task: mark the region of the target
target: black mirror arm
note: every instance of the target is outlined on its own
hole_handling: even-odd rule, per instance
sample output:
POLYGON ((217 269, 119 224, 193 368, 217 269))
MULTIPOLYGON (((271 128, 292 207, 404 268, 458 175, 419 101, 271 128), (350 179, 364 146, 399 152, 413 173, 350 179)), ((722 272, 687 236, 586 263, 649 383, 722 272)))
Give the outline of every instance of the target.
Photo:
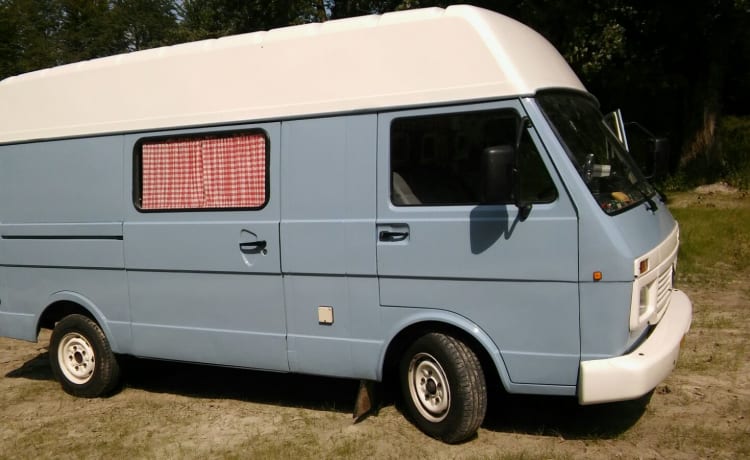
POLYGON ((527 128, 530 127, 530 121, 527 116, 523 116, 520 120, 518 124, 518 128, 516 133, 515 144, 515 148, 517 152, 520 150, 521 143, 522 141, 523 135, 527 128))
POLYGON ((515 159, 515 164, 513 168, 514 200, 516 206, 519 212, 519 217, 521 221, 525 221, 532 209, 532 204, 523 202, 521 198, 522 185, 522 172, 520 166, 520 159, 521 145, 524 133, 531 125, 528 117, 524 115, 520 120, 516 134, 515 145, 516 156, 515 159))
POLYGON ((526 220, 530 214, 533 207, 534 206, 530 203, 524 203, 520 204, 517 204, 520 219, 522 222, 526 220))

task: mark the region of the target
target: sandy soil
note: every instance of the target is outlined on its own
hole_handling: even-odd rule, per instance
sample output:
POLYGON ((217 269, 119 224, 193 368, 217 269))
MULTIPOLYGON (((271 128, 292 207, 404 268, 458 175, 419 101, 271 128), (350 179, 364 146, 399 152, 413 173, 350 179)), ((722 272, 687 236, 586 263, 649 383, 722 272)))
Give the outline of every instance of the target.
POLYGON ((750 207, 750 201, 748 191, 739 190, 724 183, 717 183, 698 187, 693 192, 671 193, 667 194, 668 202, 670 208, 702 207, 707 208, 742 208, 746 209, 750 207))
MULTIPOLYGON (((682 286, 694 302, 694 321, 675 372, 649 396, 634 402, 582 407, 569 398, 493 396, 488 416, 477 437, 461 445, 449 446, 428 438, 415 429, 392 403, 386 403, 377 414, 353 425, 351 413, 358 384, 353 381, 285 375, 130 359, 124 361, 124 387, 112 397, 103 399, 78 399, 64 394, 50 374, 46 347, 50 336, 43 332, 37 344, 0 338, 0 458, 499 458, 729 458, 750 458, 750 288, 747 273, 727 274, 723 285, 682 286)), ((697 200, 696 195, 680 199, 697 200)))

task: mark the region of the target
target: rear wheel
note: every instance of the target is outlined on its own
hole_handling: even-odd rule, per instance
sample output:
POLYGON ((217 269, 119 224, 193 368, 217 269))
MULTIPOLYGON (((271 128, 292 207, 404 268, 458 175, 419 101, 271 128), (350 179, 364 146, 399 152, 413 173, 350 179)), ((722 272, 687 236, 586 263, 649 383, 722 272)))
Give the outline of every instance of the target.
POLYGON ((460 442, 474 435, 486 415, 487 399, 485 378, 479 361, 475 353, 462 341, 452 336, 440 333, 429 333, 419 338, 408 348, 401 361, 399 372, 403 397, 408 414, 417 426, 426 434, 449 443, 460 442))
POLYGON ((81 397, 96 397, 103 396, 111 392, 119 382, 120 371, 117 361, 103 332, 97 323, 84 315, 74 314, 66 317, 57 323, 51 336, 49 354, 52 371, 55 377, 67 393, 81 397))

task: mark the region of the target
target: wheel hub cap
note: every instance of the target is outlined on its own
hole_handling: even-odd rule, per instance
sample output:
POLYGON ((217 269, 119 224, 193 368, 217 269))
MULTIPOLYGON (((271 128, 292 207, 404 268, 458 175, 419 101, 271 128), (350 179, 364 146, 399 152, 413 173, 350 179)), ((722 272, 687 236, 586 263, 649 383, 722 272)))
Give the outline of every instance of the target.
POLYGON ((86 338, 80 334, 73 332, 65 335, 62 339, 58 348, 58 362, 63 375, 70 381, 76 384, 85 384, 92 378, 95 368, 95 354, 92 346, 86 338))
POLYGON ((411 361, 408 372, 408 381, 410 394, 413 402, 420 414, 431 422, 440 422, 447 416, 450 406, 450 389, 447 377, 440 363, 432 356, 426 353, 418 353, 411 361))

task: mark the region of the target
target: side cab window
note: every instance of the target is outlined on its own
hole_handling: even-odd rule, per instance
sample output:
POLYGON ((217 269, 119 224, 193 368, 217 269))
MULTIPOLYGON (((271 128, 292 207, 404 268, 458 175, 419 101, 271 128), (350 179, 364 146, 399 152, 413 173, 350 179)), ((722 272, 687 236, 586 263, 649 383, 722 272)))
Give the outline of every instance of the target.
MULTIPOLYGON (((489 147, 505 145, 515 145, 518 131, 519 116, 514 110, 505 109, 401 118, 395 119, 391 125, 391 202, 397 206, 471 205, 482 204, 482 152, 489 147)), ((546 203, 556 200, 557 192, 536 148, 528 134, 524 132, 518 151, 518 161, 524 176, 522 193, 525 200, 532 203, 546 203)), ((505 202, 512 203, 512 197, 508 196, 505 202)))

